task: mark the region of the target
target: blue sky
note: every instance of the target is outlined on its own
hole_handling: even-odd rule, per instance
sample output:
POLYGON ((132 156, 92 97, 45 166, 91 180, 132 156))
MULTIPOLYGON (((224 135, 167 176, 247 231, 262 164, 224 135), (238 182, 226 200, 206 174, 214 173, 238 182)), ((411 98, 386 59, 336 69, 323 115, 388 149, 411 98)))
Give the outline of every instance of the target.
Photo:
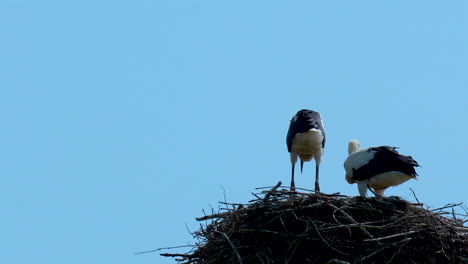
MULTIPOLYGON (((137 252, 160 247, 182 245, 193 241, 185 226, 194 231, 199 225, 194 219, 224 199, 224 191, 229 202, 247 202, 256 187, 273 185, 280 180, 287 184, 290 180, 290 163, 285 141, 289 120, 299 109, 308 108, 321 112, 327 134, 327 144, 321 168, 321 191, 357 195, 357 186, 346 184, 342 164, 347 155, 347 141, 358 138, 364 146, 390 145, 400 147, 400 152, 414 157, 422 166, 418 171, 421 179, 387 190, 388 194, 414 200, 409 187, 414 189, 420 201, 435 207, 454 202, 467 202, 468 175, 465 170, 468 128, 468 4, 464 1, 393 1, 389 2, 361 1, 103 1, 19 1, 5 0, 0 3, 0 167, 1 176, 0 205, 1 210, 0 263, 173 263, 172 259, 161 258, 156 254, 132 255, 137 252)), ((307 163, 303 174, 296 177, 296 186, 313 189, 314 164, 307 163)))

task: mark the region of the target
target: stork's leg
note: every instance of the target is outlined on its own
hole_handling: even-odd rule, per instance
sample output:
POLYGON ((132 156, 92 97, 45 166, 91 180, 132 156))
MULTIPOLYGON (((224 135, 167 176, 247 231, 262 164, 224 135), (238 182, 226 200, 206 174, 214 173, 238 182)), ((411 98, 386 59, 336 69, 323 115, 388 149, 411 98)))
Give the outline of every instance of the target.
POLYGON ((292 168, 291 173, 291 185, 290 189, 291 191, 295 191, 294 175, 295 169, 295 164, 297 161, 297 154, 295 152, 291 152, 290 155, 291 164, 292 168))
POLYGON ((319 181, 319 165, 320 164, 316 163, 316 172, 315 187, 315 192, 318 193, 320 192, 319 181))
POLYGON ((291 182, 290 189, 291 191, 295 191, 295 187, 294 176, 295 167, 295 163, 292 163, 292 167, 291 182))
POLYGON ((360 192, 361 197, 366 197, 368 185, 368 182, 370 181, 366 180, 362 180, 364 181, 359 181, 357 182, 358 188, 359 194, 360 192))

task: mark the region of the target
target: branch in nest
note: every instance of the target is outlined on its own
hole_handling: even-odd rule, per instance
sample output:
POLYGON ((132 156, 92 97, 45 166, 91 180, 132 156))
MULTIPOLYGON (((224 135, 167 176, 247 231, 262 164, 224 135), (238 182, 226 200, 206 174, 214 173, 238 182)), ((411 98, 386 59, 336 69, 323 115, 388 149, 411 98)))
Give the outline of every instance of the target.
POLYGON ((182 246, 166 247, 159 248, 151 250, 140 252, 134 253, 134 255, 136 255, 150 253, 162 250, 171 249, 181 248, 186 247, 192 247, 192 248, 196 246, 194 245, 184 245, 182 246))
POLYGON ((433 211, 438 211, 443 210, 449 208, 460 206, 464 203, 459 203, 455 204, 448 204, 442 207, 430 210, 432 211, 435 212, 433 211))
POLYGON ((220 231, 216 230, 213 231, 220 234, 226 239, 226 240, 229 244, 236 255, 238 260, 239 264, 243 264, 242 259, 236 247, 235 246, 226 234, 220 231))
POLYGON ((208 215, 201 217, 196 218, 197 221, 202 221, 215 218, 225 218, 231 215, 238 214, 247 213, 245 212, 254 211, 258 209, 259 208, 243 208, 235 211, 231 211, 220 213, 219 213, 208 215))
POLYGON ((326 264, 336 264, 334 263, 339 264, 350 264, 349 262, 343 261, 336 259, 332 259, 325 263, 326 264))
POLYGON ((178 257, 187 258, 191 258, 194 256, 191 254, 178 254, 164 253, 159 254, 162 256, 169 257, 178 257))
POLYGON ((285 235, 281 233, 276 231, 270 230, 253 229, 239 229, 239 232, 254 232, 265 233, 269 233, 277 235, 285 235))
POLYGON ((419 200, 416 195, 413 189, 411 188, 409 188, 411 191, 414 197, 418 204, 416 205, 422 206, 423 205, 419 200))
POLYGON ((268 191, 263 200, 264 203, 266 203, 271 195, 277 190, 280 185, 281 187, 282 182, 280 181, 269 191, 268 191))
POLYGON ((337 252, 343 255, 350 255, 337 249, 329 244, 328 241, 325 240, 318 229, 318 228, 314 221, 311 221, 311 222, 314 226, 317 233, 319 237, 328 247, 337 252))
MULTIPOLYGON (((330 206, 336 210, 341 212, 344 216, 354 224, 359 224, 358 222, 343 210, 332 204, 329 204, 330 206)), ((361 226, 358 227, 371 239, 375 238, 374 237, 365 227, 361 226)))
POLYGON ((359 263, 360 263, 364 261, 365 260, 369 259, 375 255, 383 251, 388 248, 390 248, 404 242, 408 242, 412 239, 410 238, 406 238, 404 239, 396 242, 372 252, 372 253, 368 255, 363 257, 356 262, 359 263))
POLYGON ((363 241, 369 242, 370 241, 378 241, 391 238, 407 235, 408 235, 422 231, 427 229, 420 229, 418 230, 413 230, 406 232, 395 234, 383 237, 376 238, 372 239, 364 239, 363 241))

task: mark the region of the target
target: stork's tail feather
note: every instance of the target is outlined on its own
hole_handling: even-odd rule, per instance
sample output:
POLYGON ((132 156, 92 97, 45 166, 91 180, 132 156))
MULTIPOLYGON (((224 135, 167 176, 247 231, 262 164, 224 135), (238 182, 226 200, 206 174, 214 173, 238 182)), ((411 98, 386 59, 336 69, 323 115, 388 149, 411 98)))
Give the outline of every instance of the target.
POLYGON ((412 176, 414 177, 418 176, 418 175, 414 168, 416 167, 420 167, 416 160, 415 160, 410 156, 399 155, 399 159, 404 162, 405 166, 408 171, 407 173, 412 176))
POLYGON ((418 162, 411 157, 413 156, 407 156, 408 158, 408 162, 412 165, 416 167, 420 167, 421 166, 417 163, 418 162))

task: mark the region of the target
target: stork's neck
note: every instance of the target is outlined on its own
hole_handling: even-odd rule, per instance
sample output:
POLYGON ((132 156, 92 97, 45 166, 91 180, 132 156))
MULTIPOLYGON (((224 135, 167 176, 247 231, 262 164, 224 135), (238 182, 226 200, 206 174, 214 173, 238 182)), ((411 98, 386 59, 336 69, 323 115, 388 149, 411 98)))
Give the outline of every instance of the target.
POLYGON ((351 140, 349 143, 348 147, 348 151, 349 155, 350 155, 358 151, 359 151, 360 145, 359 141, 355 140, 351 140))

